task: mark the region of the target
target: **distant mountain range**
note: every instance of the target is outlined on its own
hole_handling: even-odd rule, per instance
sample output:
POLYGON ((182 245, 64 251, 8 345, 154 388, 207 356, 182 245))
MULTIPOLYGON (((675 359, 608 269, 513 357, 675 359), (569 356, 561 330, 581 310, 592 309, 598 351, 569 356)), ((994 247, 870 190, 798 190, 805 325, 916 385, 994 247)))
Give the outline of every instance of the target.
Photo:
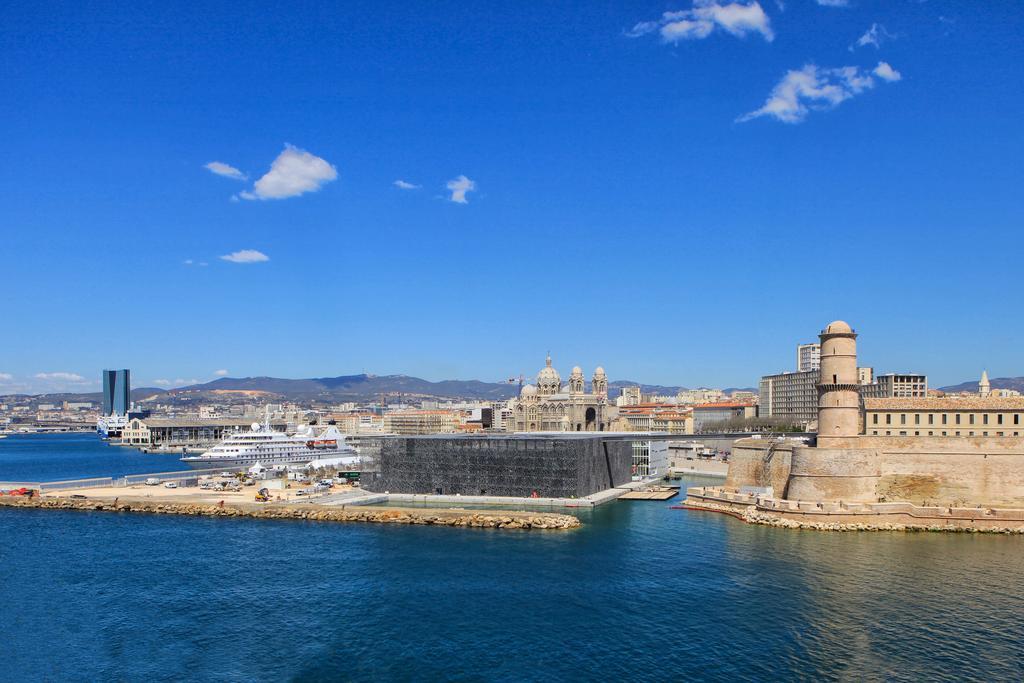
MULTIPOLYGON (((1024 392, 1024 377, 1008 377, 1004 378, 996 378, 990 379, 991 388, 996 389, 1009 389, 1024 392)), ((941 387, 940 390, 948 393, 971 392, 978 392, 978 380, 973 380, 954 385, 941 387)))
MULTIPOLYGON (((138 402, 150 400, 223 399, 226 393, 243 392, 259 392, 283 399, 311 401, 315 400, 333 402, 375 400, 383 395, 391 399, 402 398, 502 400, 517 396, 519 388, 517 383, 497 382, 484 382, 476 380, 446 380, 434 382, 406 375, 383 375, 360 374, 344 376, 300 379, 291 379, 270 377, 220 378, 208 382, 171 389, 145 387, 132 389, 132 400, 138 402)), ((639 386, 644 394, 674 395, 686 387, 653 385, 624 380, 609 382, 610 393, 615 397, 623 387, 639 386)), ((103 399, 100 392, 84 393, 60 393, 48 394, 32 397, 36 402, 89 401, 97 403, 103 399)))

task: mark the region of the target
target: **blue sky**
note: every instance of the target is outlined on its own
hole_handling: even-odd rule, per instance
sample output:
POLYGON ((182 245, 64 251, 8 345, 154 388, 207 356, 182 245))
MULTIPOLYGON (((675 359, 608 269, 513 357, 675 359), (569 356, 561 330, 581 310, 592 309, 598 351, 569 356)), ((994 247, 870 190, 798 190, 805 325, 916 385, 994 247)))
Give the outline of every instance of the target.
POLYGON ((0 7, 5 164, 0 165, 0 390, 94 388, 103 367, 131 367, 135 385, 246 375, 325 376, 363 372, 493 380, 537 371, 549 349, 558 368, 605 366, 611 378, 684 385, 753 386, 763 373, 792 369, 795 348, 835 317, 846 319, 861 332, 861 360, 881 371, 927 371, 934 386, 979 376, 1021 375, 1022 135, 1024 64, 1020 3, 798 0, 596 3, 311 3, 295 9, 276 3, 104 3, 54 4, 13 0, 0 7))

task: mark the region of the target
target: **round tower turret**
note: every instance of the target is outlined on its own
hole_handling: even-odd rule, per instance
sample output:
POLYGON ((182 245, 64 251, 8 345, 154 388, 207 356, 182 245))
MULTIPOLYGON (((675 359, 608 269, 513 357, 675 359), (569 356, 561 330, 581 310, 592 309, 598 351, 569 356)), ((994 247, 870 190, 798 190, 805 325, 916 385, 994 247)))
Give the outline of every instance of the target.
POLYGON ((821 348, 820 376, 818 386, 818 434, 820 443, 822 438, 842 438, 858 436, 860 431, 860 405, 859 382, 857 369, 856 334, 848 324, 842 321, 835 321, 827 326, 819 335, 821 348))

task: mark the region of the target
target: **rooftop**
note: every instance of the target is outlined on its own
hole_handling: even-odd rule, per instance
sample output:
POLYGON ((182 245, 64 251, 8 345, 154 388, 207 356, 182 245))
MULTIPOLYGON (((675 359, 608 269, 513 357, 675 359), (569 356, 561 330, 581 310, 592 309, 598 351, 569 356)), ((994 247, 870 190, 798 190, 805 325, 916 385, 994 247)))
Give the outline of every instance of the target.
POLYGON ((993 397, 983 398, 979 396, 957 397, 938 398, 865 398, 865 409, 870 410, 882 410, 897 411, 901 410, 940 411, 973 410, 979 411, 1024 410, 1024 397, 993 397))

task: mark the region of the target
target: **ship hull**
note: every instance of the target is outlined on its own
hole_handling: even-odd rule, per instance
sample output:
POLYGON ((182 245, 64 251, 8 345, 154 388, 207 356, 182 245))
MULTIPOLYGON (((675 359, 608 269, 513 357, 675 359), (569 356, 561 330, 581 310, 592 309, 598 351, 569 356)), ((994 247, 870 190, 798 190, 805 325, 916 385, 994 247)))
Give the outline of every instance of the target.
POLYGON ((257 454, 242 454, 238 456, 220 457, 194 456, 184 457, 180 460, 192 468, 201 470, 222 468, 227 469, 243 467, 251 467, 257 463, 263 467, 284 466, 303 466, 316 459, 333 458, 351 458, 355 464, 358 460, 358 455, 348 450, 339 450, 335 451, 311 451, 307 454, 293 454, 269 455, 265 453, 257 454))

